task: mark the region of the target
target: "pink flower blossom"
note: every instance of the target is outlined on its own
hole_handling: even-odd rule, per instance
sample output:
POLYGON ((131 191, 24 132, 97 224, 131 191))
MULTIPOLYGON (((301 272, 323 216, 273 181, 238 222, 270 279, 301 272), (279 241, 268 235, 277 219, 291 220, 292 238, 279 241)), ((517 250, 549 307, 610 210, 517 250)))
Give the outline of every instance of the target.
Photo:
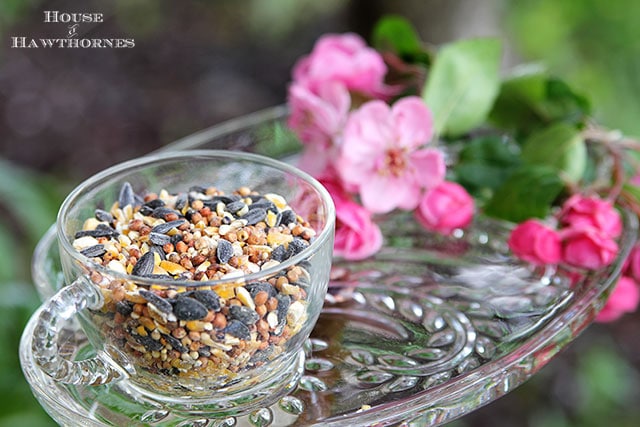
POLYGON ((636 282, 640 283, 640 245, 638 242, 632 249, 628 257, 626 258, 623 270, 623 274, 632 277, 636 282))
POLYGON ((520 224, 513 229, 507 243, 512 252, 519 258, 537 265, 552 264, 558 264, 561 260, 561 243, 559 234, 556 231, 534 219, 529 219, 520 224))
POLYGON ((387 68, 380 54, 375 50, 367 46, 364 40, 358 35, 351 33, 345 34, 328 34, 319 38, 310 54, 300 59, 293 68, 293 78, 295 82, 304 86, 313 92, 318 92, 318 88, 328 81, 343 83, 348 90, 357 92, 374 97, 382 96, 389 91, 384 85, 384 78, 387 68))
POLYGON ((619 280, 612 292, 604 307, 596 317, 596 321, 601 322, 610 322, 618 319, 625 313, 629 313, 636 310, 640 301, 640 289, 634 280, 626 276, 622 276, 619 280))
POLYGON ((350 199, 347 193, 333 180, 326 179, 321 181, 331 195, 336 208, 336 227, 334 245, 334 254, 349 260, 357 260, 366 258, 374 254, 381 248, 383 241, 382 233, 379 228, 372 220, 370 212, 350 199))
POLYGON ((415 214, 417 220, 426 229, 444 234, 450 234, 453 230, 467 226, 472 221, 474 210, 474 203, 473 199, 462 186, 456 183, 444 181, 433 188, 428 189, 420 201, 415 214))
POLYGON ((347 118, 350 105, 350 97, 343 84, 335 82, 328 82, 318 88, 318 94, 312 92, 300 84, 292 84, 289 89, 289 104, 291 112, 288 122, 289 126, 306 146, 299 166, 316 177, 327 165, 335 155, 340 136, 347 118))
POLYGON ((381 101, 370 101, 351 113, 344 130, 340 155, 337 161, 337 169, 346 186, 359 192, 363 205, 374 214, 388 212, 396 208, 411 210, 418 206, 421 189, 437 186, 444 178, 446 168, 442 154, 438 149, 420 148, 430 140, 433 133, 431 113, 419 97, 405 97, 391 107, 381 101))
POLYGON ((622 223, 620 215, 610 202, 601 199, 597 197, 585 197, 579 194, 571 196, 564 204, 560 216, 561 223, 573 228, 582 227, 594 227, 600 230, 609 236, 615 238, 620 236, 622 229, 622 223))
POLYGON ((563 231, 561 236, 563 243, 563 259, 566 263, 575 267, 596 270, 607 266, 613 262, 618 252, 618 245, 614 240, 600 230, 594 227, 586 227, 582 228, 570 228, 563 231))

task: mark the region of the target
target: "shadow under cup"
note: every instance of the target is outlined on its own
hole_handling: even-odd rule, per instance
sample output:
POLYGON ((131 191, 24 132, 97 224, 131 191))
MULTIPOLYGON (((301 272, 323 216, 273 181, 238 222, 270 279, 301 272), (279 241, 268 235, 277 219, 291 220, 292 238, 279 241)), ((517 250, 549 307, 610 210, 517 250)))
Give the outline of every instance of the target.
MULTIPOLYGON (((32 345, 35 359, 43 370, 59 381, 75 384, 102 384, 124 380, 121 384, 138 389, 142 394, 166 401, 205 401, 214 399, 222 407, 245 401, 278 395, 294 386, 302 371, 303 347, 320 313, 328 285, 332 254, 335 213, 330 196, 317 181, 289 165, 253 154, 226 151, 200 150, 153 155, 121 164, 96 175, 77 187, 65 200, 58 215, 57 226, 61 262, 67 284, 41 307, 32 345), (219 280, 200 281, 166 278, 159 275, 134 275, 108 268, 83 255, 73 247, 74 238, 88 218, 94 218, 97 207, 127 219, 132 218, 133 210, 114 206, 125 183, 130 183, 135 195, 166 190, 169 194, 188 193, 190 188, 213 186, 227 195, 244 186, 262 195, 271 193, 282 196, 297 215, 307 220, 315 235, 305 249, 279 262, 270 262, 259 271, 244 275, 228 273, 219 280), (79 361, 67 360, 60 355, 55 339, 61 323, 76 317, 96 351, 96 357, 79 361), (212 295, 213 291, 220 305, 207 305, 208 315, 196 320, 188 309, 175 313, 177 299, 200 295, 212 295), (245 307, 234 312, 250 313, 249 319, 234 320, 231 310, 233 305, 245 307), (254 300, 260 291, 267 292, 268 302, 254 300), (288 278, 286 286, 279 282, 280 277, 288 278), (232 320, 241 331, 231 329, 232 320)), ((196 227, 194 233, 204 234, 205 229, 196 227)))

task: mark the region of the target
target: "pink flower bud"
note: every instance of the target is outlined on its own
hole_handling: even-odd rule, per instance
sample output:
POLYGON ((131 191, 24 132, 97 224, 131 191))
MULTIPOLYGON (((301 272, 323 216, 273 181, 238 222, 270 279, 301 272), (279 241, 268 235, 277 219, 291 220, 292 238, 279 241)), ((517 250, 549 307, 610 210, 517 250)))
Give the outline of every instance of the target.
POLYGON ((561 258, 561 241, 558 233, 554 230, 536 220, 530 219, 520 224, 512 231, 508 241, 508 245, 512 252, 519 258, 537 265, 552 264, 556 264, 560 262, 561 258))
POLYGON ((632 277, 635 281, 640 283, 640 244, 636 244, 632 249, 629 255, 625 261, 625 266, 623 272, 626 275, 632 277))
POLYGON ((597 197, 587 197, 577 194, 570 198, 564 203, 560 218, 561 223, 572 228, 589 227, 594 227, 603 232, 612 238, 620 237, 622 229, 622 223, 620 215, 610 202, 601 199, 597 197))
POLYGON ((616 242, 606 234, 600 230, 594 227, 586 227, 584 228, 570 228, 563 233, 563 260, 568 264, 576 267, 594 270, 600 269, 607 266, 613 262, 619 250, 616 242))
POLYGON ((610 322, 618 319, 625 313, 632 312, 636 310, 640 301, 640 289, 633 279, 624 275, 619 280, 601 312, 596 316, 596 321, 601 322, 610 322))
POLYGON ((474 210, 474 203, 473 199, 462 186, 453 182, 443 181, 443 182, 427 191, 419 204, 415 214, 416 218, 426 229, 444 234, 450 234, 453 230, 467 226, 472 221, 474 210))
POLYGON ((345 85, 348 90, 358 92, 369 96, 378 97, 388 94, 389 90, 384 84, 384 78, 387 68, 381 55, 375 50, 367 46, 364 40, 359 36, 353 33, 344 34, 327 34, 319 38, 311 53, 298 61, 293 70, 293 77, 295 82, 301 84, 313 92, 317 92, 318 87, 329 81, 339 82, 345 85))
POLYGON ((321 181, 331 195, 335 205, 336 211, 336 227, 334 245, 334 254, 349 260, 357 260, 366 258, 374 254, 381 248, 383 241, 382 233, 379 228, 372 220, 371 213, 361 206, 350 199, 349 195, 340 187, 339 183, 328 178, 321 181))

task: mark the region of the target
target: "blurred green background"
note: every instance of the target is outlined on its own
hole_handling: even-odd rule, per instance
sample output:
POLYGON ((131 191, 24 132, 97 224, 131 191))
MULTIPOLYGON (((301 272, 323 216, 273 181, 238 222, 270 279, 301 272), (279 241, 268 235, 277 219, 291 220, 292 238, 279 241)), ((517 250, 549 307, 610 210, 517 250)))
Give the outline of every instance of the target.
MULTIPOLYGON (((29 266, 33 247, 52 222, 62 198, 79 181, 107 166, 148 152, 174 140, 221 121, 284 102, 290 69, 297 58, 310 50, 317 37, 326 32, 354 31, 367 38, 376 20, 385 13, 399 13, 413 22, 425 41, 435 46, 454 39, 479 35, 497 35, 507 42, 504 69, 523 62, 538 61, 592 99, 598 121, 632 135, 640 135, 640 39, 637 35, 640 5, 636 0, 494 0, 328 1, 294 0, 194 1, 120 0, 108 1, 0 0, 0 272, 0 342, 0 427, 19 425, 37 426, 54 425, 32 396, 20 370, 17 351, 21 330, 39 302, 32 284, 29 266), (43 23, 43 10, 104 13, 104 25, 81 24, 79 31, 83 37, 135 38, 134 49, 11 49, 11 36, 66 37, 66 25, 43 23)), ((640 341, 640 315, 636 312, 612 324, 591 326, 579 339, 530 381, 505 397, 456 422, 455 426, 636 426, 640 415, 640 341)))

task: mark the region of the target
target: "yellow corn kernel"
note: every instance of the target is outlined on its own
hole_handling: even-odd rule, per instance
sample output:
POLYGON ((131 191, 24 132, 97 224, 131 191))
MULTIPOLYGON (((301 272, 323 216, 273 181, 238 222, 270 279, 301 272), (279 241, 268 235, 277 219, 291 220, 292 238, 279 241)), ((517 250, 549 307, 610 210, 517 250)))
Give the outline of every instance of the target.
POLYGON ((179 264, 171 262, 166 260, 162 260, 158 265, 168 273, 172 275, 175 275, 186 272, 187 270, 179 264))
POLYGON ((252 309, 253 310, 255 310, 255 304, 249 292, 246 288, 242 287, 238 287, 235 289, 236 297, 236 298, 246 306, 252 309))
POLYGON ((272 193, 264 194, 264 198, 270 201, 276 205, 280 210, 283 210, 286 206, 287 208, 287 203, 285 199, 280 195, 272 193))

